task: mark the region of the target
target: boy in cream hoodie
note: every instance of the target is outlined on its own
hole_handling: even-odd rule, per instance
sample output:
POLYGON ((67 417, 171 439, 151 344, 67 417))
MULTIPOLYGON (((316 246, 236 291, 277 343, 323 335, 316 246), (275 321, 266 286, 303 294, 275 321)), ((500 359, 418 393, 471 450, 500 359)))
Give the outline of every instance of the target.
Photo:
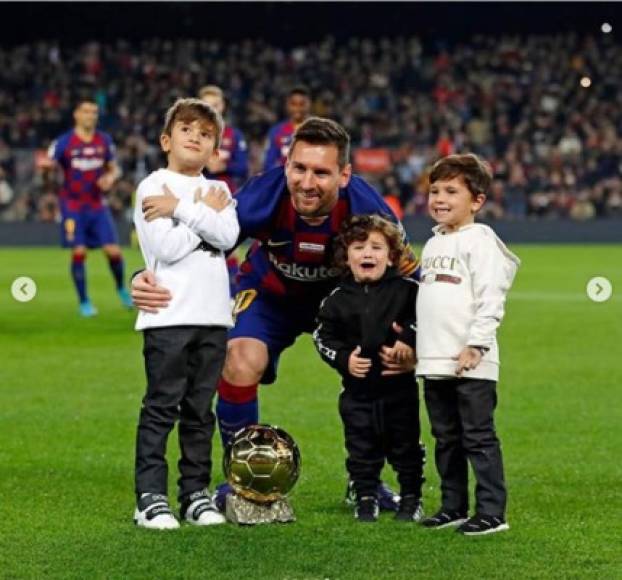
POLYGON ((506 493, 500 444, 495 431, 493 413, 496 406, 496 387, 499 371, 499 359, 496 331, 503 317, 505 300, 520 262, 488 226, 474 223, 474 218, 484 203, 493 177, 488 165, 473 154, 445 156, 434 165, 430 177, 428 208, 431 216, 438 224, 433 230, 435 235, 426 243, 421 256, 421 278, 417 302, 417 376, 423 377, 426 404, 436 445, 435 458, 441 482, 442 505, 438 512, 421 523, 428 528, 458 526, 458 531, 466 535, 488 534, 510 529, 505 519, 506 493), (477 480, 475 513, 468 519, 468 460, 477 480))

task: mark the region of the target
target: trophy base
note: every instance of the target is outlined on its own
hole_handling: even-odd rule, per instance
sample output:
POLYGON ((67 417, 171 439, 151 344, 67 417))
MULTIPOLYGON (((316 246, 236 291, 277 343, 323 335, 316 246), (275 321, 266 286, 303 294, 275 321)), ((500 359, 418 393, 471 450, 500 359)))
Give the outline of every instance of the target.
POLYGON ((269 504, 258 504, 247 500, 234 493, 226 496, 226 506, 225 515, 228 521, 242 525, 252 525, 270 523, 283 523, 292 522, 296 520, 292 507, 286 499, 281 499, 269 504))

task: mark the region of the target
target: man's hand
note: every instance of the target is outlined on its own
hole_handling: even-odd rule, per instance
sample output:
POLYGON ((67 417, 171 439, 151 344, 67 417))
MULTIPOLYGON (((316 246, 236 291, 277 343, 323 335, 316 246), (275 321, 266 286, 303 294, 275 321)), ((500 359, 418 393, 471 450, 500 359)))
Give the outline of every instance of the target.
POLYGON ((155 274, 149 271, 143 271, 132 279, 131 290, 131 294, 134 305, 142 311, 152 313, 157 313, 159 309, 167 307, 172 297, 169 291, 165 288, 157 285, 155 274))
MULTIPOLYGON (((395 375, 414 371, 416 360, 414 349, 405 343, 397 340, 393 347, 383 346, 379 353, 380 358, 382 363, 385 368, 380 374, 384 376, 395 375)), ((394 331, 399 334, 404 330, 395 321, 392 326, 394 331)))
POLYGON ((97 185, 102 192, 110 191, 115 182, 116 178, 115 174, 110 171, 103 174, 97 181, 97 185))
POLYGON ((358 378, 364 378, 370 370, 372 364, 371 359, 367 358, 359 357, 361 351, 361 347, 357 346, 350 355, 348 362, 348 369, 351 375, 358 378))
POLYGON ((452 357, 453 359, 458 361, 456 369, 456 376, 462 376, 463 372, 475 369, 482 359, 482 352, 478 348, 467 346, 462 349, 458 357, 452 357))
POLYGON ((146 222, 150 222, 158 218, 172 217, 179 200, 171 191, 165 183, 163 186, 164 195, 156 196, 151 196, 145 197, 142 203, 142 208, 146 222))
MULTIPOLYGON (((212 186, 209 189, 206 195, 202 197, 198 196, 198 200, 218 212, 219 212, 229 205, 230 199, 226 191, 220 187, 212 186)), ((195 200, 197 197, 195 193, 195 200)))

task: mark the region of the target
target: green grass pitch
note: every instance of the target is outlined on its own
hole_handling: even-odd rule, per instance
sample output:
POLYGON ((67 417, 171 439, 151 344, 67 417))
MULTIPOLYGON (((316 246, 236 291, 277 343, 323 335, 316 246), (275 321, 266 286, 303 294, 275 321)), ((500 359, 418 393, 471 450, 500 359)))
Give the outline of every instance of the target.
MULTIPOLYGON (((230 525, 201 529, 185 526, 177 532, 159 533, 135 528, 132 522, 135 424, 144 387, 140 335, 133 331, 134 314, 121 310, 102 254, 92 252, 87 263, 92 299, 101 312, 97 319, 79 319, 66 256, 60 249, 0 249, 0 578, 212 578, 216 579, 481 578, 621 578, 622 574, 620 501, 622 432, 622 246, 521 246, 512 247, 523 261, 508 303, 506 317, 500 332, 502 363, 497 424, 503 447, 509 491, 509 533, 468 539, 449 530, 429 531, 414 525, 397 523, 386 513, 376 525, 358 525, 342 502, 345 479, 342 437, 337 413, 338 377, 318 359, 307 336, 282 357, 279 383, 261 390, 262 420, 283 426, 298 440, 303 456, 303 474, 291 497, 299 520, 293 524, 241 528, 230 525), (606 303, 594 304, 585 295, 586 280, 599 274, 612 280, 615 295, 606 303), (8 292, 13 278, 28 275, 38 283, 38 296, 28 304, 16 303, 8 292)), ((439 499, 429 426, 422 408, 423 433, 428 452, 424 498, 428 514, 437 508, 439 499)), ((177 437, 170 444, 170 495, 175 496, 177 437)), ((128 273, 142 265, 138 251, 126 250, 128 273)), ((222 481, 219 441, 215 440, 214 479, 222 481)), ((385 479, 394 483, 393 475, 385 470, 385 479)))

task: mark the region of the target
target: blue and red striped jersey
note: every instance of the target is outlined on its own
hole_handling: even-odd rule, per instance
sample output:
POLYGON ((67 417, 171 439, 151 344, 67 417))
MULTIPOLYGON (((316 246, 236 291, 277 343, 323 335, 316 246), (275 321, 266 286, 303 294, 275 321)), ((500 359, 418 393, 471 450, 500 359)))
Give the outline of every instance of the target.
POLYGON ((291 121, 284 121, 275 125, 269 130, 268 137, 268 145, 264 162, 264 171, 277 167, 285 165, 288 153, 295 127, 291 121))
POLYGON ((95 132, 90 142, 83 141, 72 129, 62 135, 50 145, 48 156, 60 164, 64 173, 64 181, 60 196, 70 211, 78 211, 85 207, 92 209, 100 209, 103 205, 103 195, 96 182, 106 170, 108 163, 115 160, 115 150, 111 137, 106 133, 99 131, 95 132))
MULTIPOLYGON (((238 215, 241 231, 238 243, 247 238, 256 238, 239 270, 238 290, 252 288, 277 295, 286 295, 294 297, 313 297, 318 300, 329 293, 335 286, 339 273, 332 265, 332 244, 344 219, 349 215, 379 213, 387 215, 397 223, 397 219, 377 191, 358 176, 353 176, 347 187, 339 190, 337 203, 323 223, 315 226, 309 225, 295 211, 287 188, 284 169, 276 168, 248 181, 236 194, 238 215)), ((411 271, 406 273, 411 274, 417 264, 413 263, 411 271)))

